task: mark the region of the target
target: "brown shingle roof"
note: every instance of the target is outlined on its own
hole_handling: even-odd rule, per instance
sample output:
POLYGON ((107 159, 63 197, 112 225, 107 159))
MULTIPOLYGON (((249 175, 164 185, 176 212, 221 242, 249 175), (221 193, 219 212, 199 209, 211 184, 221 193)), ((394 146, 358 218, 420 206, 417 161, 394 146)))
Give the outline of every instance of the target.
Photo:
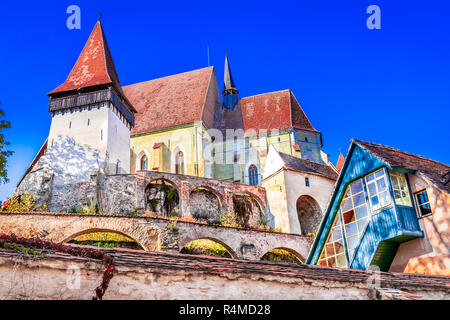
POLYGON ((67 91, 78 90, 78 89, 100 85, 113 84, 116 89, 122 92, 121 86, 105 36, 99 20, 90 35, 88 40, 85 45, 66 81, 48 94, 50 95, 67 91))
POLYGON ((270 130, 273 129, 282 129, 295 128, 313 131, 316 131, 305 114, 290 90, 286 89, 281 91, 267 93, 249 97, 245 97, 240 100, 244 125, 244 130, 248 130, 253 129, 257 131, 264 129, 270 130))
POLYGON ((424 157, 382 145, 358 140, 352 140, 358 145, 372 154, 392 167, 402 168, 420 172, 440 189, 450 193, 450 166, 424 157))
POLYGON ((122 87, 126 96, 138 112, 135 116, 136 122, 135 127, 132 129, 131 134, 137 134, 180 125, 192 123, 202 120, 202 113, 205 105, 205 101, 211 77, 214 71, 213 67, 210 67, 201 69, 130 85, 122 87))
POLYGON ((280 152, 278 152, 284 163, 287 168, 294 170, 303 172, 310 173, 328 178, 336 181, 338 175, 330 166, 314 162, 307 159, 303 159, 293 156, 280 152))

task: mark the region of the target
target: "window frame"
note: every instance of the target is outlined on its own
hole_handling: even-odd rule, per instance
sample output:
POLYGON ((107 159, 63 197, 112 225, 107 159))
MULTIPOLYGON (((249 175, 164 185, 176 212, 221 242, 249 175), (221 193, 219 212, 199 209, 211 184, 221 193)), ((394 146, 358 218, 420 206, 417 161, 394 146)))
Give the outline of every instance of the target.
POLYGON ((376 170, 364 176, 364 182, 366 186, 367 190, 367 194, 368 200, 370 207, 372 213, 374 213, 396 203, 392 201, 392 197, 391 192, 389 185, 390 181, 388 181, 385 167, 376 170), (379 194, 386 192, 389 197, 389 203, 386 204, 375 209, 373 208, 372 199, 372 198, 376 196, 380 199, 379 194), (379 192, 377 183, 375 182, 378 180, 382 180, 380 179, 384 178, 386 187, 386 191, 379 192), (374 180, 369 182, 367 178, 372 175, 376 175, 376 173, 382 171, 384 176, 380 177, 375 176, 374 180), (375 184, 376 191, 376 195, 371 195, 369 187, 370 182, 375 184))
MULTIPOLYGON (((391 181, 392 189, 392 196, 395 204, 398 205, 409 207, 413 207, 413 201, 412 199, 408 181, 406 174, 397 171, 389 170, 389 177, 391 181), (393 181, 392 176, 396 177, 398 179, 403 179, 405 181, 406 187, 406 194, 409 199, 410 203, 411 204, 398 203, 396 198, 395 195, 395 191, 397 190, 401 192, 403 191, 403 190, 396 188, 393 181)), ((400 180, 399 180, 399 184, 400 184, 400 180)))
POLYGON ((249 185, 259 186, 259 177, 258 168, 255 164, 251 164, 248 169, 248 179, 249 185), (251 182, 256 182, 254 183, 251 182))
POLYGON ((433 214, 433 210, 432 210, 430 201, 426 187, 425 189, 423 189, 414 193, 414 197, 416 205, 417 212, 418 218, 428 217, 429 216, 433 214), (430 207, 430 213, 423 215, 422 214, 420 208, 421 204, 419 202, 418 195, 422 193, 425 193, 428 201, 422 204, 428 204, 430 207))

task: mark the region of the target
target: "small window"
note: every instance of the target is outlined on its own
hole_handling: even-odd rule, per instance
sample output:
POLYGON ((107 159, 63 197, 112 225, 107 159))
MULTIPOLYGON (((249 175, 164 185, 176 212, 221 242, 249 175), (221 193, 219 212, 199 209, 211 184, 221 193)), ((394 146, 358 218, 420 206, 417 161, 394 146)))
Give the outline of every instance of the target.
POLYGON ((373 212, 391 204, 391 199, 389 193, 388 186, 384 169, 381 169, 365 177, 366 182, 370 200, 371 206, 373 212))
POLYGON ((419 209, 419 213, 420 217, 426 216, 427 215, 432 214, 431 208, 426 190, 424 190, 415 194, 419 209))
POLYGON ((308 142, 308 138, 306 136, 305 138, 305 142, 308 142))
POLYGON ((69 123, 69 130, 71 127, 71 120, 69 123))
POLYGON ((184 174, 184 155, 182 151, 179 151, 176 156, 175 161, 175 173, 178 174, 184 174))
POLYGON ((310 187, 310 181, 308 177, 305 177, 305 185, 306 187, 310 187))
POLYGON ((90 123, 90 119, 88 119, 87 124, 89 127, 90 123))

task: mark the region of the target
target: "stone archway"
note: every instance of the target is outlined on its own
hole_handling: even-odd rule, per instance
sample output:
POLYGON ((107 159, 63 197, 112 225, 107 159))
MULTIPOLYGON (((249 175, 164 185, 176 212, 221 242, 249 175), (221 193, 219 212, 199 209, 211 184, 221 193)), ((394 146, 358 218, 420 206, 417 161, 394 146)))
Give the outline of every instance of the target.
POLYGON ((284 247, 277 247, 279 248, 274 248, 266 252, 261 258, 261 260, 269 261, 284 262, 300 264, 305 264, 303 263, 307 260, 305 258, 296 251, 292 249, 284 247))
POLYGON ((215 238, 209 237, 202 237, 200 238, 194 239, 184 245, 180 250, 181 253, 199 255, 205 255, 222 257, 235 259, 237 256, 233 249, 229 247, 226 243, 215 238), (203 243, 199 245, 199 242, 203 242, 210 242, 208 243, 203 243), (215 248, 214 244, 219 246, 215 248), (194 245, 191 248, 190 245, 194 245), (213 245, 213 247, 209 246, 213 245))
POLYGON ((190 192, 189 199, 189 210, 192 217, 197 220, 204 221, 211 224, 220 223, 220 214, 222 206, 222 202, 218 194, 209 188, 205 187, 197 187, 190 192))
POLYGON ((302 195, 297 199, 296 206, 299 221, 301 230, 303 235, 312 234, 318 227, 320 223, 322 216, 322 212, 320 207, 316 200, 310 196, 306 195, 302 195))
POLYGON ((156 179, 151 181, 145 188, 145 209, 149 211, 154 212, 167 217, 180 215, 180 193, 178 189, 174 183, 168 180, 164 179, 156 179))

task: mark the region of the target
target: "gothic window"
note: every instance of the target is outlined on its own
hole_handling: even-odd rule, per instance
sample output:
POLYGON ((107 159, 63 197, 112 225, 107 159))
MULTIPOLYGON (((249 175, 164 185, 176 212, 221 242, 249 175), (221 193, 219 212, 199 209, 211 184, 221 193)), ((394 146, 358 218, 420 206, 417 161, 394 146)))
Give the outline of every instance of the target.
POLYGON ((140 170, 143 171, 147 170, 147 166, 148 160, 146 155, 145 155, 141 157, 140 166, 140 170))
POLYGON ((184 156, 182 151, 179 151, 176 156, 175 163, 175 173, 178 174, 184 174, 184 156))
POLYGON ((249 174, 249 184, 252 185, 258 185, 258 170, 256 166, 252 164, 249 168, 248 170, 249 174))

